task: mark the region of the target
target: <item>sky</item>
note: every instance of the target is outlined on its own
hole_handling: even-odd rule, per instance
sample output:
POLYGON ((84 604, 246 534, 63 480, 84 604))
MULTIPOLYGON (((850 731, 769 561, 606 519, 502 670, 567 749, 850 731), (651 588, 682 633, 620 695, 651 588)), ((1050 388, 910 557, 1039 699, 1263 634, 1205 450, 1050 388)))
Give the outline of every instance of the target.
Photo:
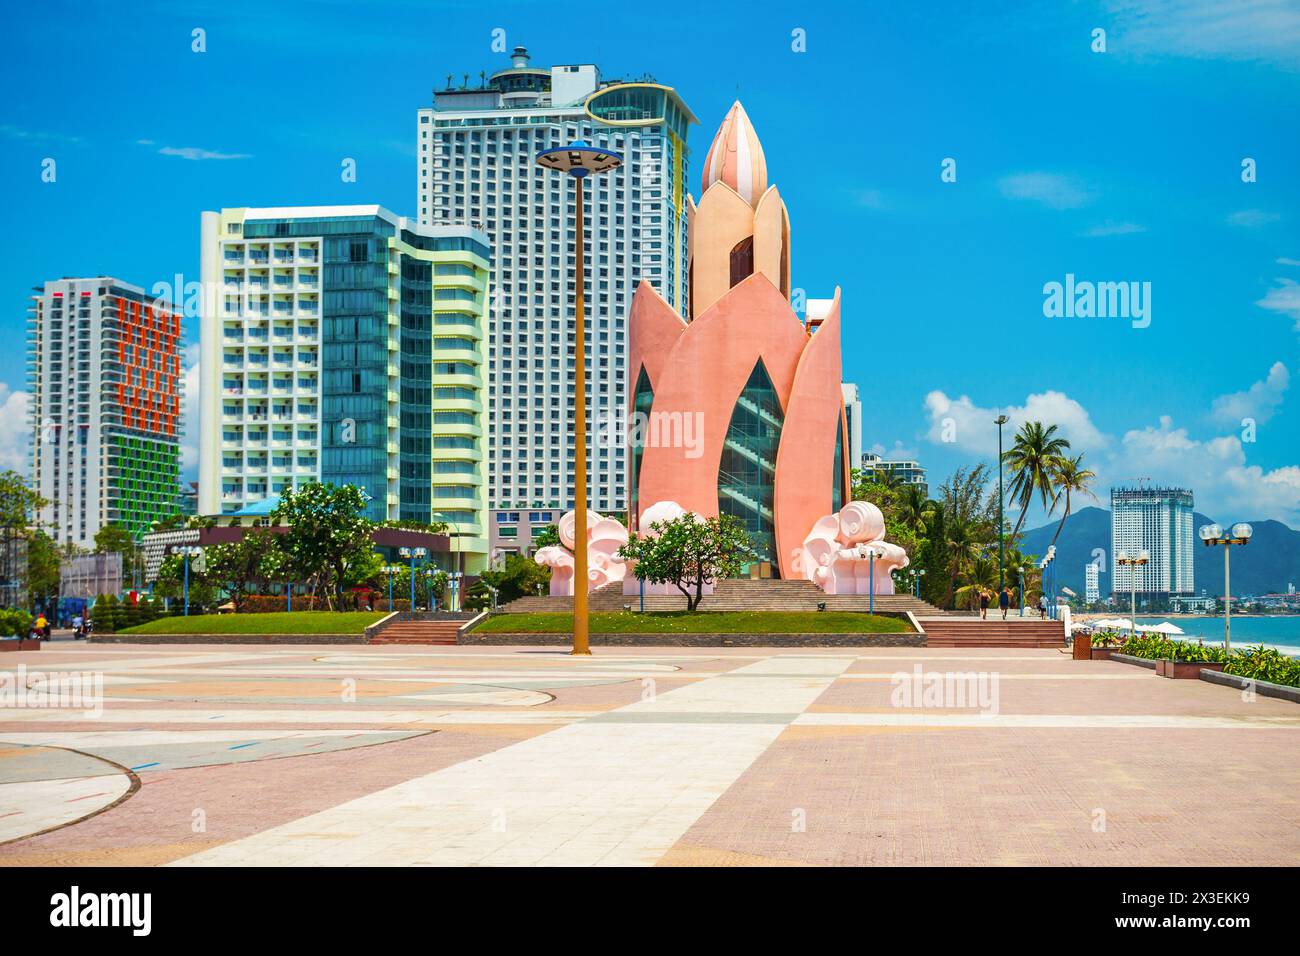
MULTIPOLYGON (((996 461, 998 413, 1012 420, 1053 422, 1098 475, 1093 488, 1104 506, 1111 486, 1141 479, 1193 488, 1197 509, 1223 522, 1269 518, 1300 524, 1300 0, 1082 0, 1072 3, 791 4, 724 0, 688 8, 610 3, 578 14, 565 4, 394 1, 146 2, 122 5, 50 1, 13 8, 0 38, 0 181, 5 182, 0 239, 0 320, 13 347, 0 351, 0 467, 24 468, 30 445, 22 336, 31 286, 62 275, 111 274, 143 287, 199 279, 199 212, 229 206, 370 203, 416 214, 416 111, 446 79, 507 66, 493 39, 528 46, 535 64, 596 62, 605 78, 651 76, 676 89, 701 120, 689 137, 693 190, 714 131, 735 98, 745 104, 792 219, 792 285, 819 299, 843 289, 844 376, 862 389, 865 448, 926 464, 933 489, 958 466, 996 461), (1136 283, 1142 317, 1048 314, 1046 287, 1077 283, 1136 283), (342 182, 341 163, 356 160, 356 182, 342 182)), ((186 327, 189 396, 197 394, 197 319, 186 327)), ((194 474, 193 434, 187 437, 187 474, 194 474)))

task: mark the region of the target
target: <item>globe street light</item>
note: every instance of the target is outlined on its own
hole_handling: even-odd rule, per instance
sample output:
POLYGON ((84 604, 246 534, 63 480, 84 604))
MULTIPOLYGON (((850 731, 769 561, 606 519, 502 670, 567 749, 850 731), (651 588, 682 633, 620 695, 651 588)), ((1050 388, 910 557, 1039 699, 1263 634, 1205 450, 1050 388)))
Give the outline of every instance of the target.
POLYGON ((574 549, 574 618, 572 655, 590 655, 588 639, 588 561, 586 548, 582 546, 587 526, 586 400, 584 287, 586 266, 584 228, 585 223, 584 181, 587 176, 610 171, 621 165, 621 157, 618 153, 578 140, 566 146, 545 150, 538 154, 537 163, 545 168, 568 174, 574 178, 576 202, 575 255, 576 259, 575 356, 574 400, 576 411, 574 424, 575 444, 575 523, 579 546, 574 549))
POLYGON ((408 610, 414 616, 416 604, 415 599, 415 577, 416 573, 415 566, 416 560, 425 558, 429 551, 423 547, 410 548, 402 546, 399 550, 399 555, 404 558, 408 558, 410 563, 410 604, 408 610))
POLYGON ((184 574, 183 594, 184 598, 184 615, 189 616, 189 579, 190 565, 193 559, 202 555, 203 549, 197 546, 180 546, 171 548, 173 553, 181 555, 183 560, 184 574))
POLYGON ((1129 572, 1131 595, 1131 605, 1130 638, 1134 637, 1136 630, 1136 568, 1149 563, 1149 552, 1145 548, 1131 554, 1126 551, 1121 551, 1116 555, 1115 564, 1129 567, 1129 572))
POLYGON ((1230 651, 1230 564, 1229 559, 1230 547, 1234 545, 1246 545, 1253 534, 1253 527, 1244 521, 1233 525, 1227 534, 1219 524, 1211 524, 1203 526, 1199 529, 1199 536, 1206 546, 1222 545, 1224 549, 1224 570, 1225 574, 1224 597, 1225 631, 1225 651, 1230 651))

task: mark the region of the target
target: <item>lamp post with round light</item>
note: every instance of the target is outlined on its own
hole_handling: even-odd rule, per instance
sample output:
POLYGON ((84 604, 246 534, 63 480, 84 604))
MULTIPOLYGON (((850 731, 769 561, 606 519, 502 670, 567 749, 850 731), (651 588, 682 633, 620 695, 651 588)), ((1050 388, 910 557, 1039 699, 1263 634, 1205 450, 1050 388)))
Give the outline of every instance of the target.
POLYGON ((1136 635, 1136 568, 1149 563, 1149 551, 1145 548, 1131 554, 1126 551, 1121 551, 1116 555, 1115 563, 1120 566, 1126 566, 1129 570, 1131 597, 1131 618, 1130 638, 1136 635))
POLYGON ((1199 536, 1206 546, 1222 545, 1224 549, 1224 571, 1225 575, 1224 594, 1225 637, 1224 642, 1225 651, 1230 651, 1230 562, 1229 557, 1231 545, 1246 545, 1253 534, 1253 527, 1244 521, 1233 525, 1227 534, 1219 524, 1211 524, 1203 526, 1199 529, 1199 536))
POLYGON ((423 547, 410 548, 406 547, 401 547, 398 552, 401 557, 409 559, 410 565, 410 599, 409 612, 413 615, 416 608, 416 560, 425 558, 429 551, 423 547))
POLYGON ((999 590, 1004 586, 1004 527, 1003 510, 1004 506, 1003 483, 1003 426, 1009 421, 1009 417, 1004 414, 998 416, 994 423, 998 426, 999 456, 998 483, 999 491, 998 514, 999 549, 999 590))
POLYGON ((619 153, 578 140, 566 146, 544 150, 537 155, 539 166, 573 176, 575 183, 575 280, 576 294, 575 317, 575 353, 574 402, 576 409, 574 424, 575 529, 577 546, 574 550, 574 614, 572 655, 590 655, 588 639, 588 564, 585 543, 587 520, 586 404, 584 287, 586 262, 584 228, 585 224, 584 183, 588 176, 613 170, 622 164, 619 153))
POLYGON ((182 546, 171 549, 182 556, 184 572, 183 595, 185 616, 189 616, 189 588, 190 566, 194 559, 202 556, 203 548, 196 546, 182 546))

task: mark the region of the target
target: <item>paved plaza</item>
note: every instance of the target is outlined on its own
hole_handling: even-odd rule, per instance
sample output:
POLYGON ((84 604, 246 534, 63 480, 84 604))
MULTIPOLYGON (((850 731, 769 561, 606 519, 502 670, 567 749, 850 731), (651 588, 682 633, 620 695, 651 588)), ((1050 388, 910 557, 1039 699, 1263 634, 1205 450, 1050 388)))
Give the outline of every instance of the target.
POLYGON ((952 864, 1109 865, 1295 865, 1300 853, 1300 706, 1194 680, 1172 681, 1118 662, 1076 662, 1057 650, 607 648, 585 659, 542 648, 103 646, 55 642, 38 652, 5 654, 0 669, 31 687, 63 690, 63 700, 9 699, 0 711, 0 865, 943 865, 952 864))

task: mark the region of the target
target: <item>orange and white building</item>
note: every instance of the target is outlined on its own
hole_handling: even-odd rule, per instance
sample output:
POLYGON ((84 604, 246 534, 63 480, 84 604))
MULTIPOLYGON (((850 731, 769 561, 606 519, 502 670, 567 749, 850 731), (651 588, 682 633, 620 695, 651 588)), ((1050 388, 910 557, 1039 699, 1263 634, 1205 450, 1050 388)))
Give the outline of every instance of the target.
POLYGON ((28 379, 33 440, 31 487, 49 503, 35 515, 35 522, 57 542, 92 548, 96 532, 109 523, 120 525, 138 540, 154 522, 178 511, 182 387, 180 314, 171 303, 148 296, 142 289, 108 276, 49 280, 33 294, 28 321, 28 379))

